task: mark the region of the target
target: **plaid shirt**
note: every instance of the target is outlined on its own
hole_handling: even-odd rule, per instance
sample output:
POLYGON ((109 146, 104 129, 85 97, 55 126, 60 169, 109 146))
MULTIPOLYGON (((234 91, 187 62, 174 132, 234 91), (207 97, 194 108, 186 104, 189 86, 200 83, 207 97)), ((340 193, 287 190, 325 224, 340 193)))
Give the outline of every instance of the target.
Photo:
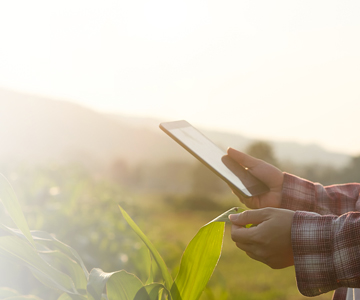
POLYGON ((346 299, 347 287, 360 288, 360 211, 360 195, 360 183, 337 185, 325 187, 317 183, 311 182, 289 174, 284 173, 284 179, 282 199, 282 208, 290 209, 296 211, 293 221, 291 234, 297 283, 299 291, 306 296, 315 296, 336 289, 333 299, 340 300, 346 299))

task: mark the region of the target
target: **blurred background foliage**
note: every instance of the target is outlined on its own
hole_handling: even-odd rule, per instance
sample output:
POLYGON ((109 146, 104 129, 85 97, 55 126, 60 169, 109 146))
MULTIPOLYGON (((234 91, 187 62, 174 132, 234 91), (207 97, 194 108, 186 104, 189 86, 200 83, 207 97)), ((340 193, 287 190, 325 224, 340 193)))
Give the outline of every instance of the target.
MULTIPOLYGON (((14 188, 31 229, 43 230, 54 234, 59 239, 77 250, 88 268, 98 267, 108 272, 123 269, 135 273, 142 281, 147 279, 149 266, 144 265, 144 257, 149 254, 142 243, 127 226, 118 209, 117 204, 121 204, 155 245, 175 276, 183 250, 200 227, 224 211, 239 204, 237 198, 232 194, 227 185, 200 163, 187 163, 176 161, 168 161, 157 164, 144 163, 131 167, 123 160, 117 159, 104 172, 96 172, 81 164, 41 165, 20 164, 16 166, 4 163, 0 166, 3 173, 10 181, 14 188)), ((227 227, 222 257, 202 299, 303 299, 296 287, 294 269, 274 270, 249 258, 232 243, 229 229, 227 227)), ((282 170, 327 185, 336 183, 360 181, 360 157, 353 157, 350 164, 341 169, 317 164, 299 166, 288 161, 282 161, 274 155, 271 144, 263 141, 257 141, 246 147, 245 152, 276 165, 282 170)), ((8 286, 19 290, 25 294, 32 293, 52 299, 53 291, 42 288, 26 269, 18 267, 0 259, 1 274, 0 286, 8 286)), ((316 298, 331 299, 331 293, 316 298)))

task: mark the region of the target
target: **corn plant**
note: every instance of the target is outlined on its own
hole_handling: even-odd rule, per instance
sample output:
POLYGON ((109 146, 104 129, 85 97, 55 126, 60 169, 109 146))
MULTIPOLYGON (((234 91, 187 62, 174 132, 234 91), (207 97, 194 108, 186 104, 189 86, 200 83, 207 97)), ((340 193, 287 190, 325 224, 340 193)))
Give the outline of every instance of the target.
MULTIPOLYGON (((10 220, 0 219, 0 256, 19 264, 27 266, 35 277, 44 285, 58 290, 60 295, 57 300, 157 300, 161 299, 184 300, 197 300, 205 288, 216 266, 221 254, 225 226, 229 213, 235 213, 238 209, 234 208, 221 215, 201 228, 185 249, 181 260, 178 274, 174 280, 159 253, 151 242, 121 206, 119 206, 121 214, 130 226, 149 249, 149 265, 156 262, 162 278, 161 282, 153 282, 153 267, 149 272, 149 279, 144 283, 135 275, 123 270, 109 273, 97 268, 88 271, 78 253, 69 246, 63 243, 47 232, 41 231, 30 231, 16 196, 10 184, 4 177, 0 174, 0 200, 10 220)), ((6 288, 0 288, 0 299, 18 300, 25 299, 42 300, 35 296, 23 296, 13 290, 6 288)))

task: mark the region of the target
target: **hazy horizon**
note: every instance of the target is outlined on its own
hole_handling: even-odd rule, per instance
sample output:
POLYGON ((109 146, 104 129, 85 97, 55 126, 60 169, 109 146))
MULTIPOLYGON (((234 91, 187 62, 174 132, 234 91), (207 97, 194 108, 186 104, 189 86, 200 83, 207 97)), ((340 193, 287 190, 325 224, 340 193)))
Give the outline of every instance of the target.
POLYGON ((360 56, 360 42, 357 38, 360 33, 360 3, 354 0, 343 3, 336 1, 273 1, 241 2, 233 1, 225 3, 204 1, 109 1, 64 1, 60 3, 37 1, 4 2, 0 4, 0 34, 2 41, 0 52, 0 87, 22 92, 75 102, 102 112, 148 117, 165 120, 185 119, 197 126, 236 133, 259 139, 291 140, 301 143, 316 143, 328 150, 356 155, 360 153, 360 140, 358 136, 358 113, 360 109, 360 56))

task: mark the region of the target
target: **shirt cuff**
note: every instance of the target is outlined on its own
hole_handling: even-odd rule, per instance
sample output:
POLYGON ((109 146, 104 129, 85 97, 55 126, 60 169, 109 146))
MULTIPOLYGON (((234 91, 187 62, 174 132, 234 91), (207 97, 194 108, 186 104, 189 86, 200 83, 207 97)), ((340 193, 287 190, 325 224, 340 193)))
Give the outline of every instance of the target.
POLYGON ((315 296, 336 289, 342 285, 337 280, 336 272, 333 259, 333 237, 332 226, 336 216, 329 215, 325 216, 310 212, 297 211, 294 216, 292 225, 291 234, 292 245, 294 256, 294 262, 298 289, 304 296, 315 296))
POLYGON ((282 193, 281 208, 287 209, 295 211, 297 210, 306 211, 314 211, 315 207, 315 188, 314 184, 310 181, 301 178, 284 172, 284 178, 283 182, 282 193))

